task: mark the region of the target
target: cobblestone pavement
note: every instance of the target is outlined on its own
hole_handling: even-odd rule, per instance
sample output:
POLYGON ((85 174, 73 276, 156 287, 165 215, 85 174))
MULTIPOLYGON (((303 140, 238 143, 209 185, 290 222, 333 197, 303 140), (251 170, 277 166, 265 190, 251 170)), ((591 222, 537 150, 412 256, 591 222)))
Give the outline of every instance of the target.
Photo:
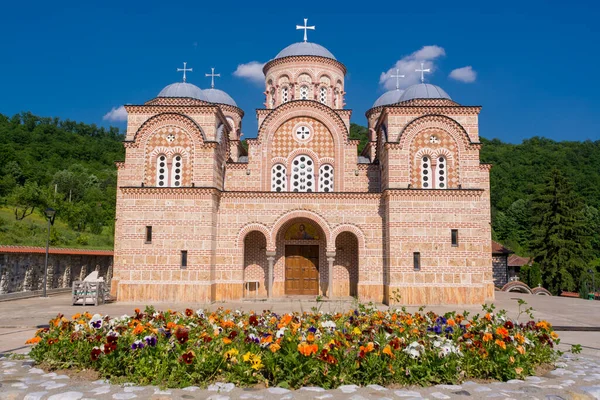
POLYGON ((361 387, 353 385, 342 386, 334 390, 327 390, 316 387, 306 387, 293 391, 280 388, 256 389, 239 388, 229 383, 219 383, 211 385, 205 389, 190 387, 183 389, 161 389, 149 386, 141 387, 130 385, 112 385, 103 380, 92 382, 72 379, 60 373, 47 373, 36 367, 31 359, 13 360, 6 357, 0 358, 0 400, 9 399, 41 400, 130 399, 152 399, 156 400, 179 399, 205 399, 218 400, 241 399, 285 400, 298 399, 346 399, 350 400, 423 399, 496 399, 501 400, 520 399, 558 400, 565 399, 600 399, 600 358, 586 355, 580 356, 565 354, 557 364, 556 369, 541 377, 529 377, 524 380, 514 380, 502 383, 497 382, 486 384, 466 382, 461 385, 441 385, 425 388, 386 388, 376 385, 361 387))

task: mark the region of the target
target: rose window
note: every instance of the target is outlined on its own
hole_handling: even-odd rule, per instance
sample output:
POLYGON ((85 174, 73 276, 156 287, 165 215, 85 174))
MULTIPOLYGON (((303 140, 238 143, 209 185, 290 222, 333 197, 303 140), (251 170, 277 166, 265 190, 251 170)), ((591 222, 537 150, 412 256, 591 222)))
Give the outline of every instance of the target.
POLYGON ((439 139, 434 135, 432 135, 429 140, 431 142, 429 143, 435 144, 439 143, 439 139))
POLYGON ((172 143, 175 139, 175 135, 173 134, 169 134, 168 136, 167 134, 166 140, 170 143, 172 143))
POLYGON ((309 128, 308 127, 303 125, 304 126, 299 126, 296 130, 296 138, 301 141, 305 141, 306 140, 310 137, 311 133, 309 128))
POLYGON ((311 158, 305 155, 300 155, 295 158, 292 163, 292 173, 291 177, 292 185, 292 191, 297 192, 314 192, 314 163, 311 158))

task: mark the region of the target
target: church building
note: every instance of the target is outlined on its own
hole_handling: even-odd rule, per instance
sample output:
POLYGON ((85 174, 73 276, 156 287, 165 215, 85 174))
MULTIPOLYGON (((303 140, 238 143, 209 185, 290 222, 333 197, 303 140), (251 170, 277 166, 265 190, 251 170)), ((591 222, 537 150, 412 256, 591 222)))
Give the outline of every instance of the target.
POLYGON ((166 86, 156 97, 140 105, 127 105, 126 159, 118 163, 118 186, 112 294, 120 301, 204 302, 247 299, 290 298, 342 298, 357 297, 362 301, 409 304, 480 304, 494 297, 492 265, 489 165, 481 163, 478 118, 481 107, 461 105, 439 87, 422 81, 404 90, 397 88, 381 95, 366 113, 369 141, 360 155, 357 150, 360 141, 349 138, 351 111, 345 107, 345 65, 324 47, 306 40, 306 20, 304 41, 287 46, 265 65, 265 106, 256 110, 259 132, 244 145, 241 139, 243 112, 230 95, 213 87, 203 90, 187 81, 183 65, 184 81, 166 86))

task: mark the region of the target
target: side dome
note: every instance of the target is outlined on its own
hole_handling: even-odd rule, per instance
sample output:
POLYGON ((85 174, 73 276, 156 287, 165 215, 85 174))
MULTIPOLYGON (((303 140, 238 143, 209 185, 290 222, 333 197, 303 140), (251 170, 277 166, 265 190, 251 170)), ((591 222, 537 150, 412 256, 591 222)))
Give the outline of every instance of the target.
POLYGON ((167 86, 159 93, 157 97, 164 97, 187 98, 192 98, 200 100, 207 101, 206 97, 201 89, 195 85, 184 82, 178 82, 167 86))
POLYGON ((309 42, 299 42, 288 46, 282 50, 276 55, 274 59, 277 59, 290 56, 318 56, 332 59, 336 60, 335 56, 328 50, 324 47, 318 44, 309 42))
POLYGON ((394 89, 384 93, 375 101, 372 107, 373 108, 381 106, 394 104, 399 102, 401 97, 405 90, 398 89, 394 89))
POLYGON ((452 100, 450 96, 440 87, 432 84, 421 83, 410 86, 406 89, 400 98, 399 102, 415 99, 445 99, 452 100))
POLYGON ((210 88, 202 91, 207 101, 212 103, 223 104, 232 105, 230 106, 238 107, 236 103, 230 95, 223 91, 218 89, 210 88))

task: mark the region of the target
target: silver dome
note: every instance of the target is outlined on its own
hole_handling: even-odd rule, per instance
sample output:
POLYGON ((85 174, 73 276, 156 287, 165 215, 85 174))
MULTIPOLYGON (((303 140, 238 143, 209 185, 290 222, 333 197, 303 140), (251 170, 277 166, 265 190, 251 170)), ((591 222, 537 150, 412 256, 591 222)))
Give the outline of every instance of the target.
POLYGON ((200 100, 207 101, 206 97, 201 89, 195 85, 183 82, 178 82, 167 86, 159 93, 157 97, 166 97, 189 98, 194 98, 200 100))
POLYGON ((230 95, 223 91, 218 89, 210 88, 211 89, 206 89, 202 91, 207 100, 212 103, 225 104, 237 107, 236 103, 230 95))
POLYGON ((385 105, 389 105, 394 104, 399 102, 401 97, 405 90, 399 89, 395 89, 384 93, 375 101, 372 107, 373 108, 385 105))
POLYGON ((451 97, 441 88, 435 85, 423 83, 419 83, 411 86, 406 89, 400 98, 399 102, 415 99, 447 99, 451 100, 451 97))
POLYGON ((336 59, 332 53, 324 47, 318 44, 309 42, 299 42, 288 46, 282 50, 276 55, 275 59, 291 56, 319 56, 328 58, 336 60, 336 59))

